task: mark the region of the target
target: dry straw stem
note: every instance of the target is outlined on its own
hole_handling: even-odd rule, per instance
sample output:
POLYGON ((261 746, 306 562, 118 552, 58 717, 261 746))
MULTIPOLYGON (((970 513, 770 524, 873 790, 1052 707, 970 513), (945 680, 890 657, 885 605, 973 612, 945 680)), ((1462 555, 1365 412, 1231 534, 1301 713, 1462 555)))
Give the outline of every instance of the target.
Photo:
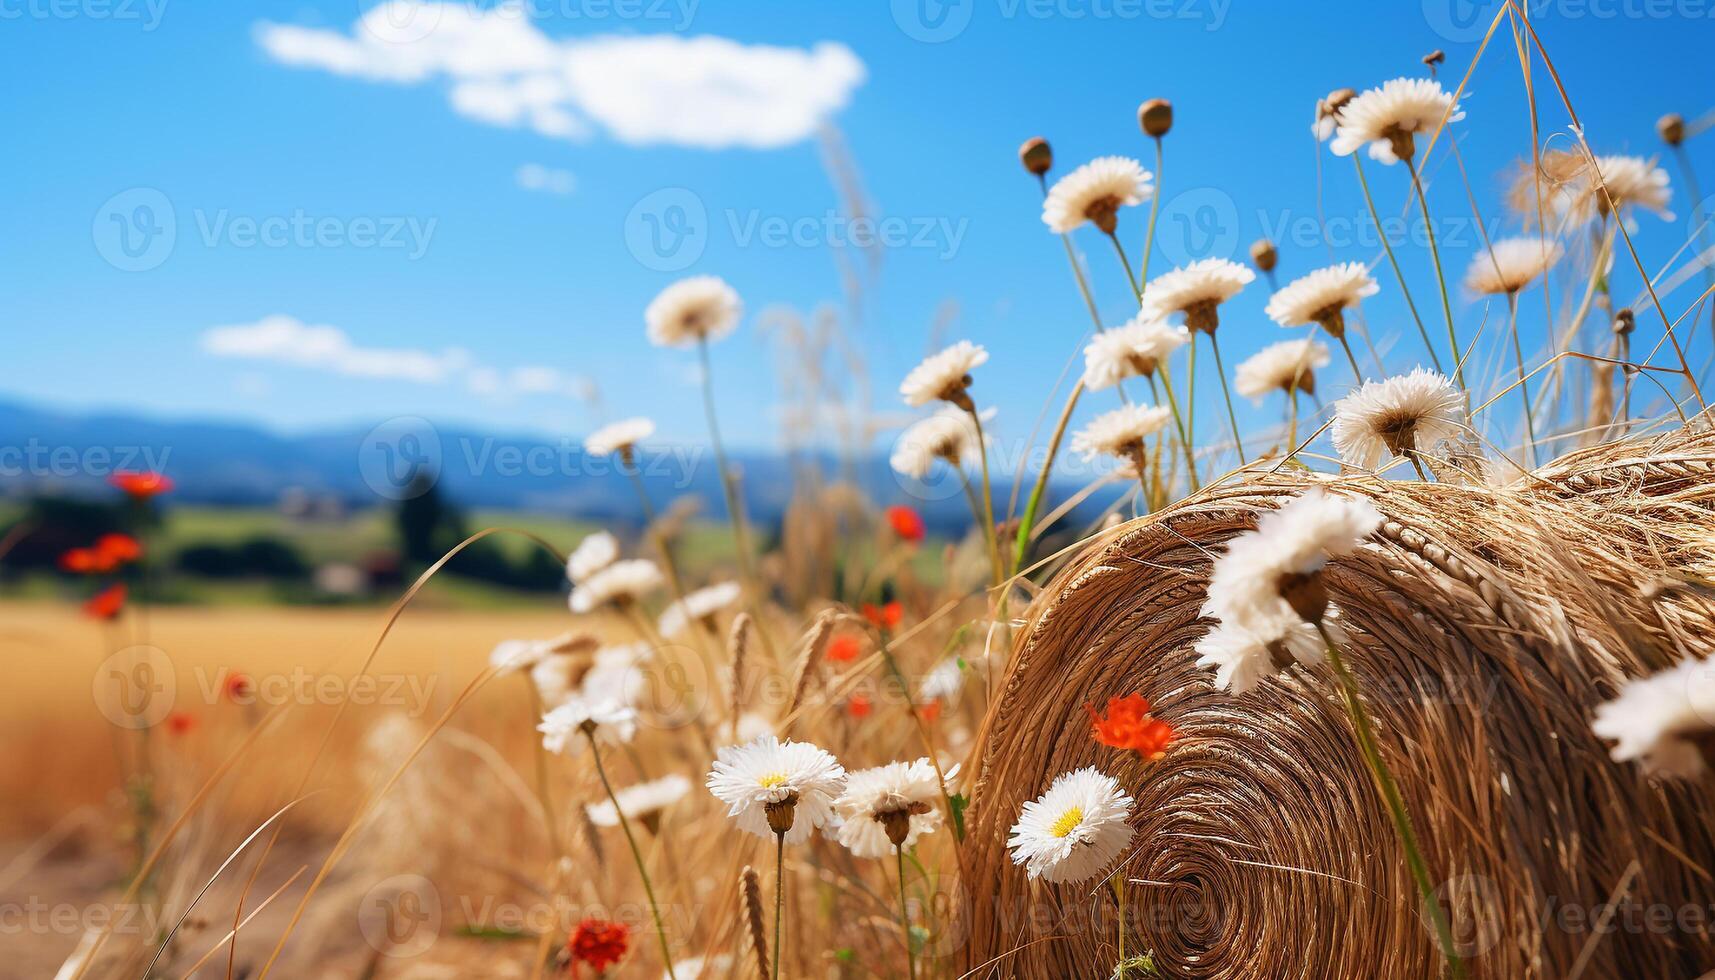
POLYGON ((1692 589, 1646 589, 1651 582, 1715 579, 1709 532, 1715 513, 1715 433, 1695 431, 1592 447, 1551 464, 1524 483, 1502 488, 1325 478, 1283 471, 1220 487, 1107 535, 1057 576, 1030 611, 998 704, 985 722, 963 867, 966 969, 999 957, 999 976, 1081 976, 1108 942, 1096 929, 1062 929, 1040 909, 1076 909, 1088 889, 1031 885, 1005 852, 1006 829, 1021 807, 1066 770, 1094 764, 1117 776, 1138 801, 1127 891, 1139 943, 1166 978, 1435 977, 1439 958, 1401 854, 1325 670, 1294 669, 1243 698, 1215 690, 1190 647, 1210 625, 1199 617, 1212 555, 1263 512, 1313 484, 1372 498, 1388 519, 1369 546, 1331 566, 1327 582, 1352 637, 1346 651, 1418 829, 1432 876, 1443 888, 1471 977, 1504 980, 1566 978, 1585 955, 1584 977, 1693 977, 1715 966, 1715 944, 1699 931, 1616 928, 1587 950, 1589 927, 1561 926, 1560 909, 1600 907, 1637 863, 1625 896, 1648 907, 1705 908, 1715 867, 1715 785, 1651 781, 1634 765, 1615 765, 1589 729, 1590 712, 1626 681, 1709 651, 1713 609, 1692 589), (1139 690, 1182 735, 1167 759, 1146 765, 1088 738, 1083 703, 1139 690), (1063 930, 1065 941, 1035 942, 1063 930))

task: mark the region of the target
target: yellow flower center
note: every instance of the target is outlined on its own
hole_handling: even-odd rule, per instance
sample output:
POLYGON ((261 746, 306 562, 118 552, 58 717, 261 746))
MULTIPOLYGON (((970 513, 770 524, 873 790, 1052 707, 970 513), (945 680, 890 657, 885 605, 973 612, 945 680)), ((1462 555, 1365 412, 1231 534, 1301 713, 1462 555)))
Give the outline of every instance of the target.
POLYGON ((784 773, 769 773, 759 778, 759 782, 760 786, 767 789, 771 789, 780 785, 787 781, 787 777, 784 773))
POLYGON ((1049 832, 1056 838, 1067 838, 1081 823, 1084 816, 1083 810, 1079 807, 1073 807, 1062 814, 1056 822, 1050 827, 1049 832))

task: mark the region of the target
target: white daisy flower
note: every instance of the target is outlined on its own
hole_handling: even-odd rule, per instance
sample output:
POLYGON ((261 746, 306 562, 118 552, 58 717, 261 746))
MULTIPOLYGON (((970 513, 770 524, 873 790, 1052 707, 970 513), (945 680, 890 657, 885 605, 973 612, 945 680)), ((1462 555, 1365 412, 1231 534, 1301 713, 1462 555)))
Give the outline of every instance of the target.
POLYGON ((576 585, 570 597, 570 608, 575 613, 588 613, 605 606, 626 606, 661 588, 665 583, 662 573, 654 563, 646 559, 630 559, 615 562, 576 585))
POLYGON ((943 814, 939 805, 942 791, 940 778, 929 758, 920 758, 913 762, 893 762, 879 767, 855 771, 848 775, 843 792, 834 805, 841 819, 836 839, 858 857, 877 858, 894 855, 896 848, 910 849, 921 836, 932 833, 942 825, 943 814))
POLYGON ((1142 453, 1145 439, 1164 428, 1167 423, 1170 412, 1168 408, 1132 403, 1098 416, 1073 436, 1071 448, 1088 462, 1102 455, 1117 457, 1123 460, 1134 460, 1142 453))
POLYGON ((1556 242, 1537 237, 1515 237, 1494 241, 1490 249, 1481 251, 1473 257, 1465 279, 1465 286, 1473 292, 1486 295, 1517 293, 1545 274, 1563 255, 1563 248, 1556 242))
POLYGON ((1186 326, 1192 331, 1202 331, 1212 334, 1218 325, 1218 305, 1233 297, 1255 278, 1255 273, 1248 267, 1224 258, 1207 258, 1168 272, 1151 281, 1145 288, 1142 300, 1144 314, 1152 318, 1163 318, 1176 314, 1184 315, 1186 326))
POLYGON ((989 353, 981 346, 962 340, 929 357, 911 370, 899 387, 899 391, 907 405, 916 407, 938 400, 950 402, 968 411, 970 407, 970 400, 966 390, 971 383, 970 371, 987 361, 989 353))
MULTIPOLYGON (((1315 666, 1325 659, 1325 644, 1313 625, 1300 621, 1287 627, 1283 634, 1268 637, 1237 623, 1220 623, 1193 646, 1198 655, 1196 665, 1216 669, 1215 686, 1241 696, 1253 689, 1269 676, 1284 669, 1292 660, 1307 666, 1315 666)), ((1344 643, 1344 634, 1339 628, 1337 618, 1338 610, 1330 608, 1323 623, 1336 643, 1344 643)))
POLYGON ((722 582, 693 591, 669 606, 658 619, 658 629, 664 637, 673 637, 683 632, 693 623, 711 622, 715 615, 738 600, 742 589, 737 582, 722 582))
POLYGON ((1259 518, 1256 529, 1235 536, 1213 564, 1202 614, 1257 635, 1264 643, 1287 637, 1293 626, 1323 620, 1327 602, 1319 577, 1329 558, 1352 554, 1380 525, 1383 517, 1366 498, 1329 494, 1317 486, 1259 518))
MULTIPOLYGON (((979 460, 981 449, 975 424, 966 412, 950 408, 944 408, 933 415, 914 423, 901 434, 890 457, 890 465, 896 472, 918 479, 925 479, 937 459, 956 467, 979 460)), ((984 422, 994 417, 994 409, 983 411, 984 422)))
POLYGON ((1190 336, 1185 327, 1139 315, 1121 327, 1097 333, 1085 348, 1084 385, 1091 390, 1102 390, 1133 376, 1150 376, 1176 350, 1189 342, 1190 336))
POLYGON ((1665 220, 1673 220, 1674 216, 1668 209, 1671 192, 1668 172, 1645 158, 1620 155, 1596 156, 1596 170, 1600 175, 1600 183, 1596 179, 1596 174, 1587 170, 1584 175, 1590 198, 1598 214, 1608 214, 1612 208, 1622 211, 1634 207, 1651 211, 1665 220))
POLYGON ((768 840, 782 833, 787 844, 804 842, 814 829, 828 823, 834 817, 833 801, 842 792, 847 773, 834 757, 814 744, 792 741, 781 742, 771 734, 744 744, 720 748, 706 784, 712 793, 728 805, 728 813, 740 829, 768 840))
POLYGON ((1267 395, 1277 390, 1291 392, 1295 390, 1311 393, 1315 391, 1315 370, 1327 366, 1330 361, 1330 352, 1325 344, 1310 338, 1301 338, 1272 344, 1242 362, 1236 371, 1235 386, 1241 394, 1259 402, 1267 395))
POLYGON ((1687 778, 1703 776, 1709 766, 1704 751, 1715 731, 1715 663, 1691 658, 1665 671, 1625 683, 1617 697, 1597 707, 1591 728, 1597 736, 1616 742, 1610 754, 1616 762, 1640 760, 1648 771, 1687 778))
POLYGON ((1318 269, 1293 281, 1273 294, 1265 310, 1266 314, 1282 327, 1295 327, 1314 323, 1323 326, 1330 336, 1338 338, 1344 334, 1344 309, 1358 305, 1361 299, 1376 294, 1380 288, 1362 262, 1349 262, 1318 269))
POLYGON ((648 339, 654 345, 683 347, 721 338, 736 328, 742 312, 742 304, 736 291, 721 278, 710 275, 701 275, 680 280, 662 290, 646 308, 645 317, 648 339))
POLYGON ((567 575, 572 583, 580 585, 615 562, 619 554, 619 543, 613 535, 604 530, 585 537, 567 558, 567 575))
POLYGON ((1107 156, 1097 158, 1077 168, 1056 182, 1044 200, 1042 219, 1054 233, 1069 233, 1087 221, 1095 223, 1103 232, 1112 233, 1116 226, 1118 210, 1124 206, 1136 206, 1153 196, 1152 176, 1134 159, 1117 156, 1107 156))
POLYGON ((1339 110, 1337 130, 1330 147, 1336 155, 1346 156, 1367 144, 1371 158, 1390 164, 1402 159, 1408 160, 1415 155, 1415 134, 1432 131, 1446 119, 1449 123, 1463 119, 1464 114, 1438 82, 1428 79, 1397 78, 1355 96, 1339 110))
POLYGON ((585 806, 590 822, 597 826, 608 827, 618 826, 621 812, 629 820, 640 822, 653 834, 658 830, 661 816, 666 809, 686 795, 692 785, 686 777, 676 774, 618 789, 614 795, 618 802, 617 809, 612 799, 585 806))
POLYGON ((649 679, 642 667, 654 657, 653 649, 646 643, 635 643, 601 648, 594 654, 593 661, 581 675, 576 688, 585 699, 614 701, 632 707, 642 702, 649 689, 649 679))
POLYGON ((602 457, 617 454, 628 461, 637 445, 652 436, 656 430, 655 425, 649 418, 635 417, 618 421, 602 427, 587 436, 584 443, 585 450, 588 454, 602 457))
POLYGON ((585 732, 591 734, 598 743, 613 744, 629 743, 634 737, 636 730, 636 712, 612 699, 591 700, 573 696, 545 714, 537 728, 543 735, 543 745, 549 752, 579 754, 586 743, 585 732))
POLYGON ((584 678, 591 669, 591 660, 586 656, 548 656, 535 664, 530 670, 530 677, 538 692, 543 704, 551 708, 556 707, 578 692, 584 678))
POLYGON ((1008 843, 1014 864, 1025 865, 1030 879, 1041 878, 1053 883, 1073 883, 1090 879, 1109 865, 1129 844, 1134 834, 1128 822, 1134 801, 1113 778, 1089 767, 1060 775, 1042 796, 1024 804, 1020 818, 1012 828, 1008 843))
POLYGON ((1408 374, 1363 384, 1357 391, 1337 403, 1332 432, 1333 443, 1342 458, 1350 463, 1373 471, 1391 456, 1430 451, 1440 443, 1457 438, 1465 428, 1465 401, 1456 388, 1443 376, 1419 367, 1408 374))

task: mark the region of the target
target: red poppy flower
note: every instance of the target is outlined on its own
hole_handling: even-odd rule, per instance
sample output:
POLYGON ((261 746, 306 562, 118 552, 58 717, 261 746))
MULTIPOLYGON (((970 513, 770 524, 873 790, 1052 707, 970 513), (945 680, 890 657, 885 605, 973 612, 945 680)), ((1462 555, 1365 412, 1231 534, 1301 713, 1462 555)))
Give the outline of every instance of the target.
POLYGON ((118 471, 109 476, 109 483, 133 498, 141 500, 171 491, 174 487, 174 482, 163 474, 150 472, 118 471))
POLYGON ((169 732, 174 735, 180 736, 190 733, 196 728, 198 723, 195 716, 182 712, 174 712, 166 718, 165 723, 169 732))
POLYGON ((1139 693, 1134 693, 1124 698, 1110 698, 1105 718, 1098 715, 1090 705, 1085 706, 1092 722, 1092 737, 1102 744, 1114 748, 1135 750, 1147 760, 1161 759, 1176 734, 1171 726, 1151 715, 1151 704, 1139 693))
POLYGON ((577 925, 567 945, 574 976, 580 963, 589 964, 599 975, 625 957, 629 943, 629 928, 623 924, 595 918, 586 918, 577 925))
POLYGON ((106 560, 105 556, 93 548, 72 548, 61 554, 57 564, 62 570, 75 574, 101 574, 112 570, 112 564, 106 560))
POLYGON ((113 567, 123 564, 138 561, 142 555, 142 544, 135 538, 127 534, 119 533, 110 533, 101 536, 97 541, 94 550, 113 567))
POLYGON ((931 724, 938 720, 942 710, 942 702, 938 699, 933 699, 917 706, 917 713, 924 722, 931 724))
POLYGON ((893 532, 901 539, 908 542, 921 541, 925 535, 925 526, 922 518, 916 511, 908 507, 895 505, 887 508, 886 515, 893 532))
POLYGON ((253 682, 248 675, 241 673, 232 673, 225 681, 225 692, 228 698, 237 701, 248 698, 253 693, 253 682))
POLYGON ((848 662, 855 659, 860 651, 860 644, 857 637, 849 634, 840 634, 832 638, 825 654, 826 659, 836 662, 848 662))
POLYGON ((869 697, 861 691, 853 694, 846 703, 846 710, 853 719, 862 719, 870 715, 873 710, 873 705, 869 697))
POLYGON ((86 614, 100 620, 114 620, 123 609, 127 596, 126 586, 122 583, 117 583, 102 590, 85 602, 83 607, 86 614))
POLYGON ((898 626, 902 620, 903 610, 900 601, 893 601, 881 606, 865 603, 862 607, 862 612, 865 618, 879 629, 891 629, 898 626))

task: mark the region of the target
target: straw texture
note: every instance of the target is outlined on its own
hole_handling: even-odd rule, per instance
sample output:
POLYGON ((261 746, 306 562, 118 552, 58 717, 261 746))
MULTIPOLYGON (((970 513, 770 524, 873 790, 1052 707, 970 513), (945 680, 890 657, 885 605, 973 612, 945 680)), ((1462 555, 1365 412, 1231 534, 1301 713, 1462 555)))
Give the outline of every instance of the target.
POLYGON ((1216 487, 1161 513, 1114 528, 1056 577, 1031 609, 998 704, 983 728, 959 893, 960 953, 974 976, 1076 976, 1091 963, 1115 962, 1114 898, 1099 880, 1071 887, 1032 883, 1007 858, 1005 835, 1023 803, 1041 793, 1058 773, 1092 763, 1115 775, 1138 799, 1127 857, 1128 953, 1151 950, 1160 975, 1178 978, 1417 978, 1438 976, 1438 955, 1390 824, 1356 747, 1327 669, 1293 669, 1243 698, 1215 690, 1190 648, 1210 624, 1198 616, 1212 555, 1257 517, 1314 482, 1374 499, 1388 520, 1368 547, 1332 564, 1327 581, 1353 639, 1347 649, 1387 759, 1399 780, 1473 978, 1698 977, 1715 966, 1715 795, 1708 784, 1664 783, 1609 760, 1588 719, 1623 681, 1712 650, 1710 602, 1668 580, 1715 579, 1715 439, 1703 432, 1597 446, 1565 458, 1526 483, 1500 488, 1325 478, 1285 471, 1216 487), (1165 760, 1151 764, 1094 743, 1082 705, 1139 690, 1182 735, 1165 760))

